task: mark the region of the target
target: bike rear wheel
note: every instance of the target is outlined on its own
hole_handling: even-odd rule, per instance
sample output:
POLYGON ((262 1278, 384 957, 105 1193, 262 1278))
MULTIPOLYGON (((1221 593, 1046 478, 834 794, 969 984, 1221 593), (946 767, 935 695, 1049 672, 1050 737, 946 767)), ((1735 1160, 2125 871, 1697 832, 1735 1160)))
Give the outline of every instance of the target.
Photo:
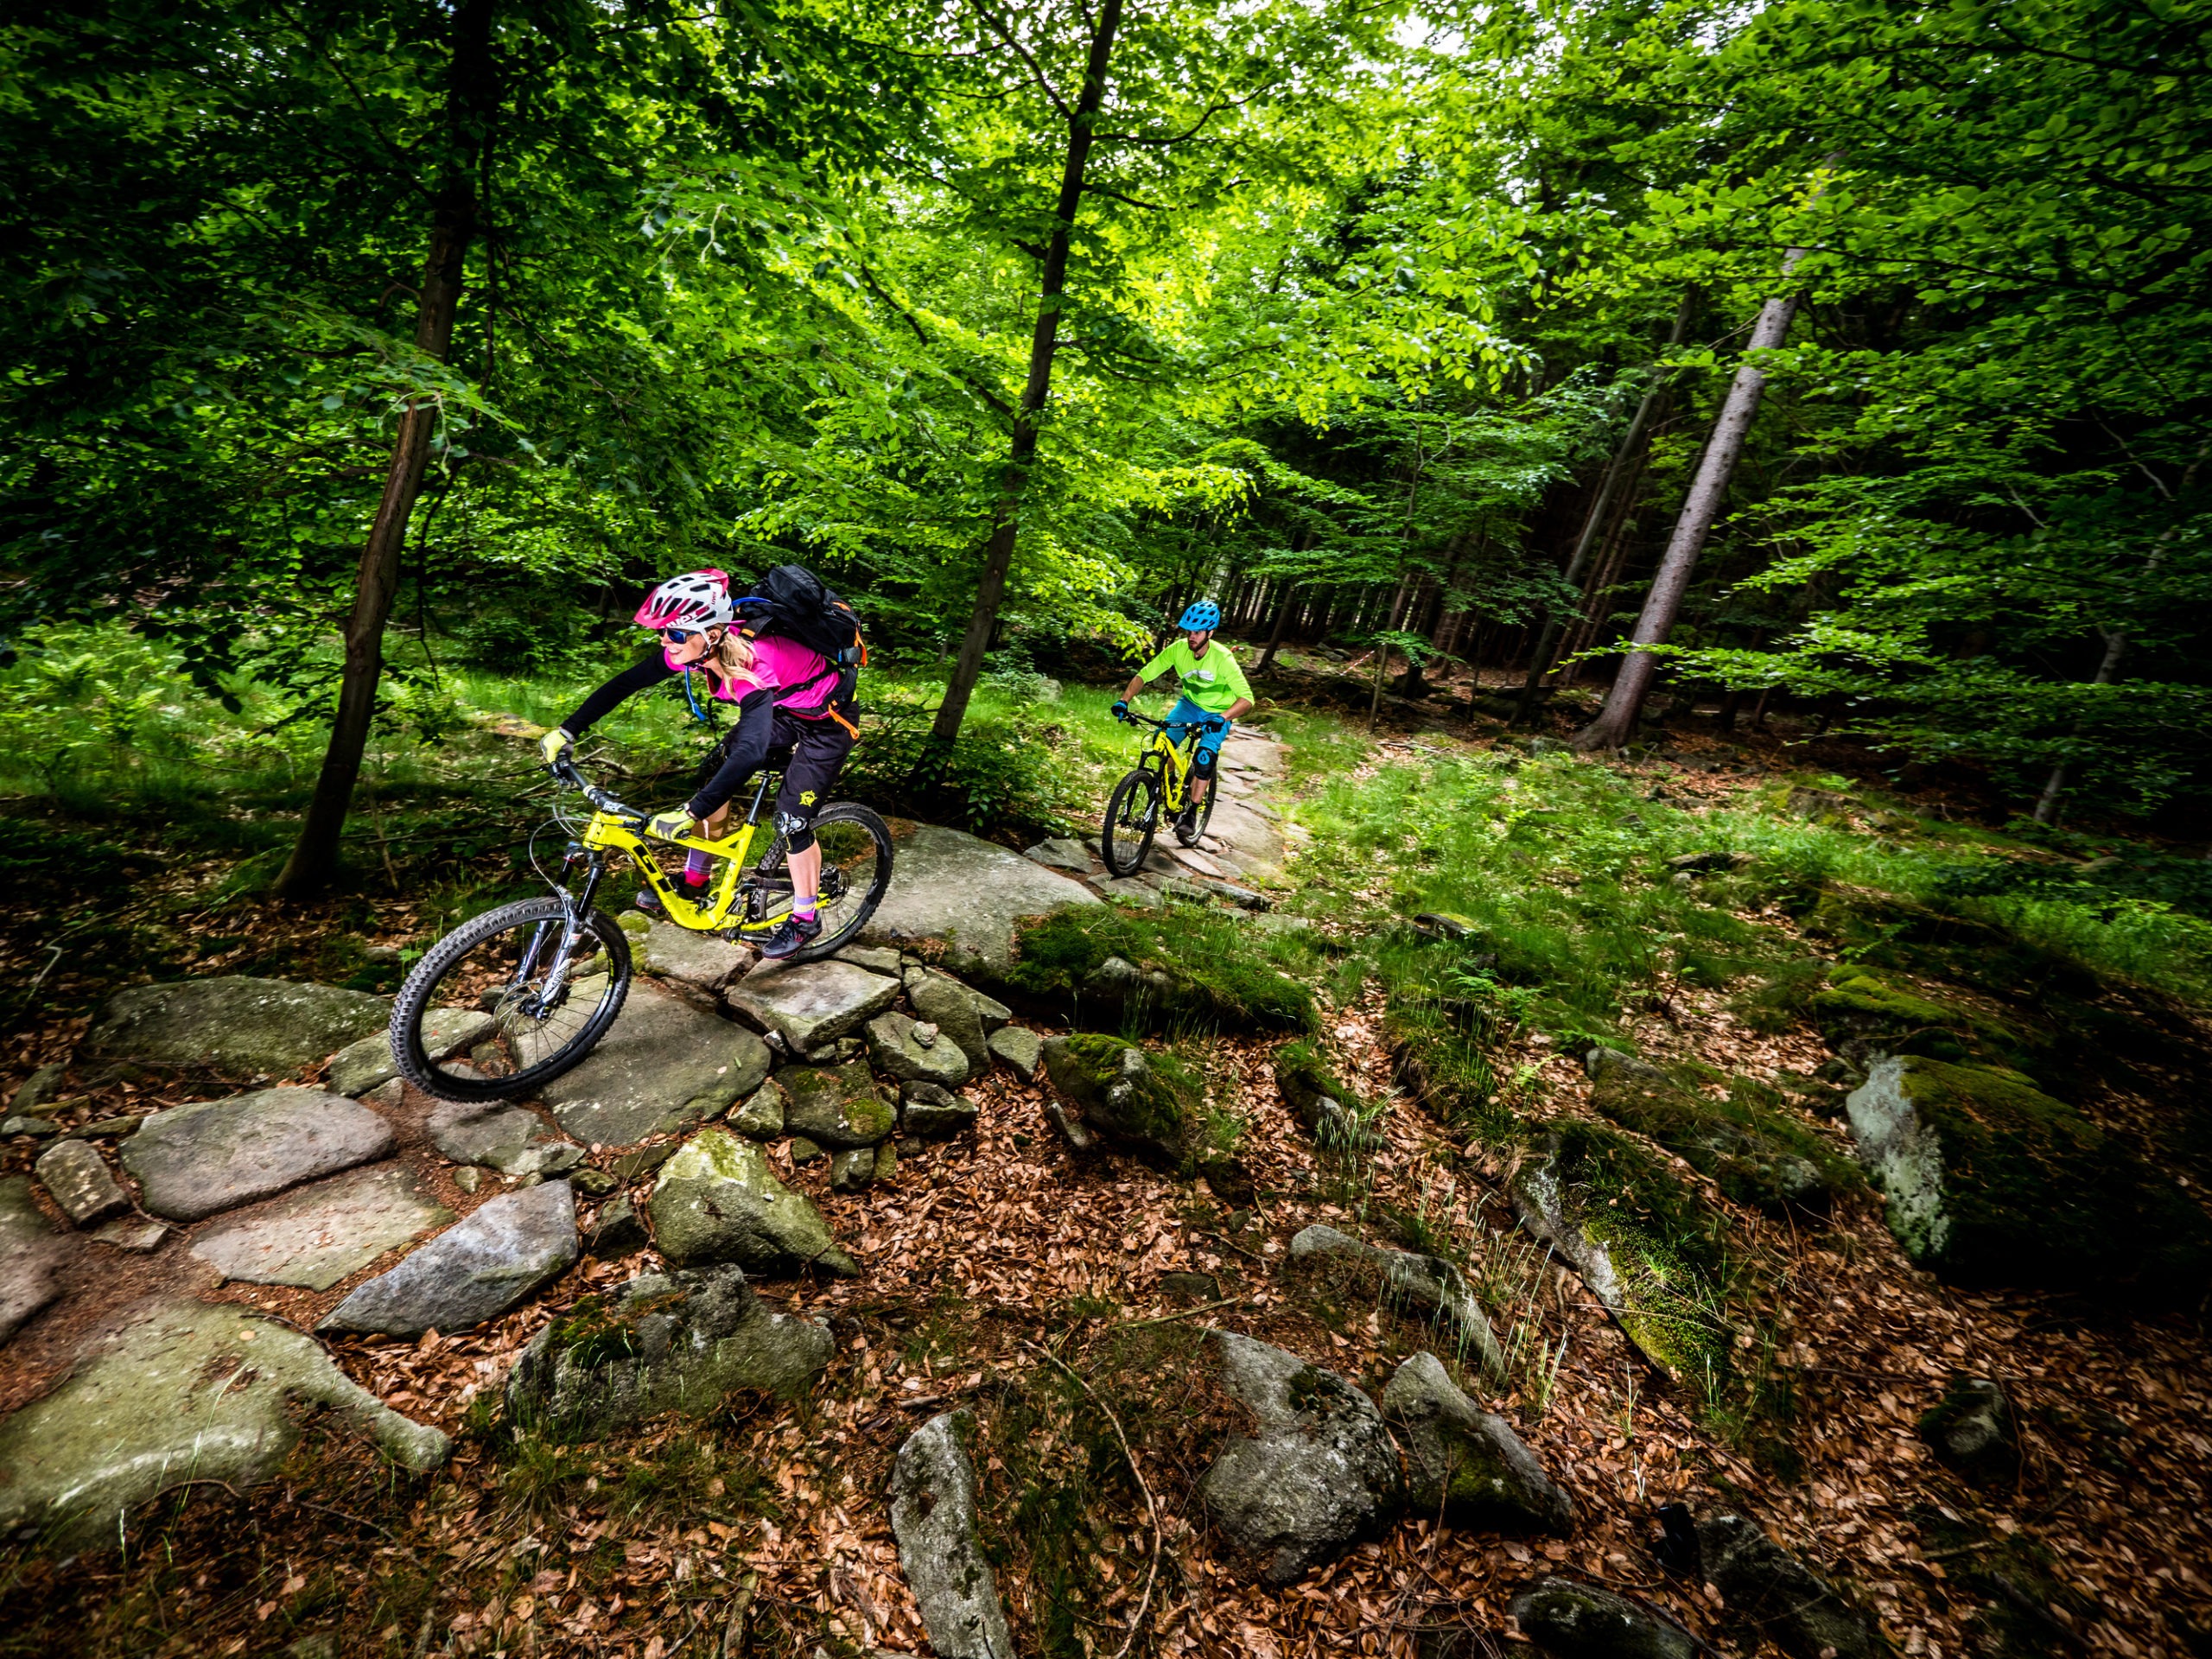
MULTIPOLYGON (((893 875, 893 849, 888 829, 876 812, 857 803, 836 802, 824 806, 813 820, 813 831, 823 853, 821 891, 817 895, 817 913, 823 925, 821 937, 785 960, 807 961, 823 957, 854 941, 878 906, 893 875)), ((764 887, 789 891, 786 844, 779 836, 754 867, 754 874, 764 887)))
POLYGON ((410 972, 396 1001, 389 1028, 394 1061, 407 1083, 438 1098, 467 1102, 525 1096, 579 1064, 613 1025, 626 997, 633 973, 627 938, 612 918, 594 910, 582 918, 575 944, 563 958, 567 908, 550 896, 502 906, 464 924, 439 941, 410 972), (556 965, 564 969, 557 993, 550 984, 556 965))
POLYGON ((1100 854, 1109 873, 1117 877, 1133 876, 1141 868, 1157 830, 1159 813, 1158 781, 1147 772, 1139 768, 1126 774, 1115 789, 1108 804, 1100 836, 1100 854))

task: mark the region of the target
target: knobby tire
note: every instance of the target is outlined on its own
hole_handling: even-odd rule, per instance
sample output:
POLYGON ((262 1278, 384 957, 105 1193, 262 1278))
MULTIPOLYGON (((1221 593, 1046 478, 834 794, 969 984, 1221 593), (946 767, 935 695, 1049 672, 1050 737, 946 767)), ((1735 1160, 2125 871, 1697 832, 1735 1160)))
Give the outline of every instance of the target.
MULTIPOLYGON (((853 942, 874 913, 891 880, 894 853, 888 828, 876 812, 855 802, 833 802, 824 806, 812 822, 817 842, 824 828, 849 823, 864 830, 875 843, 876 868, 857 906, 836 932, 825 931, 818 939, 782 960, 797 963, 819 959, 853 942)), ((757 874, 772 880, 786 868, 786 849, 784 838, 779 836, 753 867, 757 874)))
POLYGON ((1135 874, 1141 868, 1152 845, 1158 826, 1158 784, 1150 773, 1141 768, 1129 771, 1117 785, 1108 803, 1100 837, 1100 853, 1109 874, 1124 878, 1135 874), (1141 824, 1141 833, 1133 857, 1117 858, 1116 825, 1133 830, 1141 824))

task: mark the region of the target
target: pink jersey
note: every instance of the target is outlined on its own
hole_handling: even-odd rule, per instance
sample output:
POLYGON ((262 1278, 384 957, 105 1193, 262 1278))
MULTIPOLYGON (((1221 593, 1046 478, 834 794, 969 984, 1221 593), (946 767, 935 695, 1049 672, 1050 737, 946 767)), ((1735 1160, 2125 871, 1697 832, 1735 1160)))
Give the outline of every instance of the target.
MULTIPOLYGON (((777 635, 751 639, 754 662, 749 677, 741 675, 725 681, 712 671, 702 675, 715 698, 734 703, 757 689, 778 690, 777 705, 791 709, 794 714, 818 715, 835 689, 835 674, 825 659, 798 642, 777 635)), ((683 666, 674 660, 672 652, 664 649, 664 661, 672 672, 681 672, 683 666)))

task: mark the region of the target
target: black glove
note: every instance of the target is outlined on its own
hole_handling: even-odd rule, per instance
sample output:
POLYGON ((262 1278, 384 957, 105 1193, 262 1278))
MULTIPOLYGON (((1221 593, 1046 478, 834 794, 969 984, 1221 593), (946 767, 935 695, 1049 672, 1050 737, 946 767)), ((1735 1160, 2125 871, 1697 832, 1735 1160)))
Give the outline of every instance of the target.
POLYGON ((1218 734, 1225 732, 1228 728, 1228 721, 1222 717, 1213 716, 1206 720, 1203 724, 1203 729, 1211 734, 1218 734))
POLYGON ((1126 721, 1129 716, 1129 709, 1126 701, 1117 701, 1111 708, 1110 713, 1117 721, 1126 721))

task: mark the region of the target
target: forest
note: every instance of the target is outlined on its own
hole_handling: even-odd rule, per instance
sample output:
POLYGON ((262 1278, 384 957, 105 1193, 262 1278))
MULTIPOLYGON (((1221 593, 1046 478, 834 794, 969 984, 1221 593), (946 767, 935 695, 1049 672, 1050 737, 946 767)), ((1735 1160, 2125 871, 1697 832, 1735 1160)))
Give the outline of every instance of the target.
MULTIPOLYGON (((2212 6, 2202 1, 1207 0, 24 0, 0 28, 0 1654, 1090 1656, 2208 1655, 2212 1410, 2203 1349, 2212 1241, 2212 6), (473 919, 572 890, 585 814, 538 746, 648 643, 632 618, 657 582, 709 569, 743 588, 798 564, 850 604, 866 650, 839 795, 880 831, 880 881, 815 961, 761 961, 759 933, 673 918, 616 865, 578 971, 613 1020, 531 1089, 495 1004, 420 995, 473 919), (1111 718, 1124 682, 1203 604, 1250 687, 1201 813, 1118 868, 1109 796, 1148 741, 1111 718)), ((686 675, 594 725, 575 763, 645 812, 671 805, 724 732, 686 675)), ((825 830, 831 903, 858 857, 825 830)))

